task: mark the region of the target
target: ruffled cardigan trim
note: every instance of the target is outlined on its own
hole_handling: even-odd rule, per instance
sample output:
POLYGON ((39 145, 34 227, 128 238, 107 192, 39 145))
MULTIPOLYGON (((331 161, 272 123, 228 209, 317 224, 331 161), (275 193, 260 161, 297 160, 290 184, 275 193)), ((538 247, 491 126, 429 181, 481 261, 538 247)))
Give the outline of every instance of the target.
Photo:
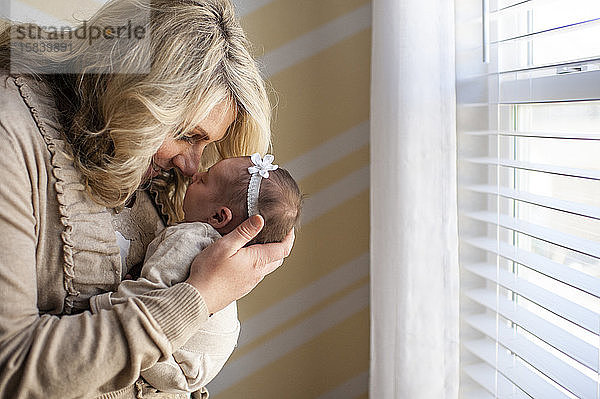
POLYGON ((30 86, 31 79, 18 76, 15 81, 20 93, 32 116, 48 148, 53 175, 56 180, 54 185, 57 195, 61 222, 64 227, 61 237, 63 244, 63 278, 66 295, 64 302, 64 313, 68 314, 72 312, 76 298, 81 295, 81 285, 96 284, 105 285, 106 289, 115 290, 121 278, 120 256, 111 222, 111 215, 108 209, 92 201, 81 181, 81 175, 74 166, 72 152, 69 145, 60 135, 61 126, 58 120, 53 98, 49 94, 46 87, 35 82, 34 87, 30 86), (95 273, 98 278, 94 278, 95 273))

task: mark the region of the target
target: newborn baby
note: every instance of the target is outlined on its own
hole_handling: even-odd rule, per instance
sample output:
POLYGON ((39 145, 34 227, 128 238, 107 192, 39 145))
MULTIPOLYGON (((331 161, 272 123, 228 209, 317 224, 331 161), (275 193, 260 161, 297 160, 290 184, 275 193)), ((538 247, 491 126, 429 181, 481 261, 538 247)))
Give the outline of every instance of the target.
MULTIPOLYGON (((302 204, 302 196, 296 183, 287 171, 271 164, 273 157, 267 154, 263 160, 257 152, 251 157, 228 158, 217 163, 205 172, 194 175, 185 195, 183 206, 185 217, 183 222, 166 228, 149 244, 140 278, 136 280, 124 280, 115 293, 106 293, 89 298, 93 314, 125 302, 130 298, 154 290, 169 287, 186 279, 192 262, 198 253, 217 239, 233 230, 250 215, 259 214, 265 219, 264 229, 248 244, 278 242, 298 223, 302 204)), ((216 376, 232 353, 239 335, 240 326, 237 316, 236 302, 234 302, 222 310, 213 314, 197 333, 183 346, 166 359, 141 372, 142 377, 155 388, 161 391, 175 393, 189 393, 200 389, 216 376)))

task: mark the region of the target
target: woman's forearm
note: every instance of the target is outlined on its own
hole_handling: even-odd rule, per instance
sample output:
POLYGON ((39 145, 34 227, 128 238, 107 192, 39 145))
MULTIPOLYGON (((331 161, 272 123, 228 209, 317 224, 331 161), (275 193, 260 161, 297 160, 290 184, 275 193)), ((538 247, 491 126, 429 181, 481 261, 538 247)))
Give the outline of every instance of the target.
MULTIPOLYGON (((168 289, 155 291, 94 315, 88 312, 76 315, 58 317, 47 315, 28 317, 31 321, 27 326, 14 330, 4 329, 0 343, 0 398, 38 397, 51 398, 82 397, 94 397, 104 393, 120 390, 134 384, 143 368, 149 367, 162 357, 170 355, 173 348, 180 346, 189 339, 202 323, 206 321, 208 314, 202 299, 192 287, 186 284, 179 284, 168 289)), ((23 320, 16 321, 13 325, 24 325, 23 320)))

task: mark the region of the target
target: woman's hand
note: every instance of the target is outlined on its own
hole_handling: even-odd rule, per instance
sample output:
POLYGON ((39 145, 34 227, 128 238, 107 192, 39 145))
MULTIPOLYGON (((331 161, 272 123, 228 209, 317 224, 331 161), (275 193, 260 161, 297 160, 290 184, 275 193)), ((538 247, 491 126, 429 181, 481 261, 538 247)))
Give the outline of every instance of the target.
POLYGON ((196 257, 191 266, 190 275, 186 282, 192 285, 201 293, 210 313, 218 312, 232 302, 246 295, 268 274, 274 271, 283 263, 283 259, 290 254, 294 239, 294 230, 290 231, 282 243, 258 244, 243 248, 251 240, 260 232, 264 225, 264 221, 261 216, 255 215, 243 222, 234 230, 205 249, 196 257))

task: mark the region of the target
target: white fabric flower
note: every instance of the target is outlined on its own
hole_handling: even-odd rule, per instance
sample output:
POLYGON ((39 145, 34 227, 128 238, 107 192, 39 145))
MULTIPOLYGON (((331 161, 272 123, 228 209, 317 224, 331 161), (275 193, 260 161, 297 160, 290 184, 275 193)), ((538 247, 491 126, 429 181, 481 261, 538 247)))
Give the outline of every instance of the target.
POLYGON ((269 178, 269 172, 277 169, 279 165, 273 165, 274 156, 270 154, 265 155, 264 159, 261 159, 260 153, 255 153, 251 156, 251 160, 255 166, 248 167, 248 171, 250 174, 254 174, 258 173, 261 177, 265 178, 269 178))

